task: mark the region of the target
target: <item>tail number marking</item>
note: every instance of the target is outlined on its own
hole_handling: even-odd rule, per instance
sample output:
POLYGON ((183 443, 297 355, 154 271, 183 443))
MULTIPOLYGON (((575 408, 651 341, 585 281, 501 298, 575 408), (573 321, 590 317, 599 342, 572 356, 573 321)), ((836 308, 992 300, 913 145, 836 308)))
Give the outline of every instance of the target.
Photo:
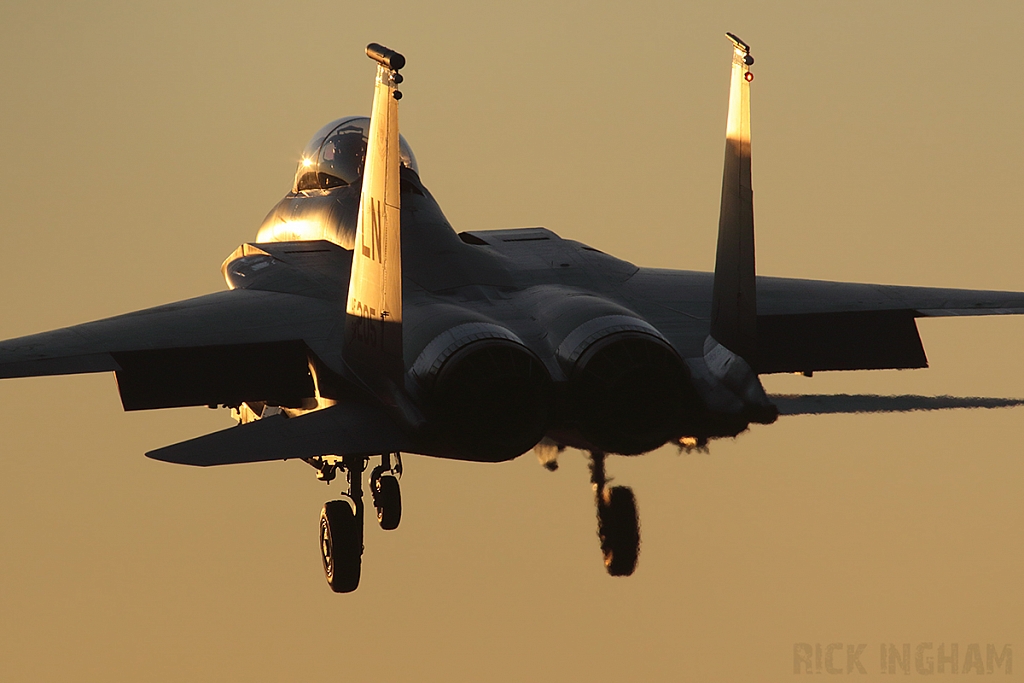
POLYGON ((363 195, 365 207, 361 235, 361 251, 363 256, 383 264, 382 241, 383 218, 382 213, 382 202, 363 195), (370 233, 370 243, 367 244, 367 233, 370 233))
POLYGON ((357 300, 353 300, 352 310, 356 319, 353 323, 352 333, 354 339, 371 348, 377 348, 381 337, 379 333, 379 321, 375 309, 357 300))

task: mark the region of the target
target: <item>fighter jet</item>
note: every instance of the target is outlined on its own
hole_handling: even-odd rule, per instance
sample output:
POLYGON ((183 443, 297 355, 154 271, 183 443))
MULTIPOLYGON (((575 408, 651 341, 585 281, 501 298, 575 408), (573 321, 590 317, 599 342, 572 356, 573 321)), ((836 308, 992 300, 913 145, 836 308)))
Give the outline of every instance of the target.
POLYGON ((479 462, 504 462, 536 448, 552 469, 558 452, 568 447, 589 452, 601 549, 610 575, 631 575, 636 567, 640 540, 636 501, 628 486, 606 486, 606 455, 639 455, 672 443, 694 448, 776 420, 779 412, 758 378, 768 373, 927 367, 915 319, 921 316, 1024 314, 1024 294, 828 282, 756 276, 749 109, 753 59, 748 45, 730 33, 733 51, 717 254, 714 273, 642 268, 540 227, 456 232, 422 181, 415 154, 399 133, 398 109, 405 57, 376 43, 365 50, 377 65, 370 117, 338 118, 317 131, 301 155, 292 190, 270 211, 253 242, 242 245, 221 265, 227 291, 0 343, 0 378, 113 371, 124 410, 198 406, 229 408, 239 425, 146 453, 155 460, 201 466, 293 459, 308 462, 324 482, 344 473, 348 493, 324 505, 319 526, 322 560, 328 584, 336 592, 352 592, 359 584, 364 529, 363 472, 373 464, 368 483, 380 527, 395 530, 401 518, 402 453, 479 462))

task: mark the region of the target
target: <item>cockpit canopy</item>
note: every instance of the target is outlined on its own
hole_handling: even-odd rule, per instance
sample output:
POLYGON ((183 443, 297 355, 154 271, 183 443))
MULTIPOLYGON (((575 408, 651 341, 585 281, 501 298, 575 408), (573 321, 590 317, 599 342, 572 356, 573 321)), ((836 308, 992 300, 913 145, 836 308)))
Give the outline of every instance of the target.
MULTIPOLYGON (((304 149, 296 174, 293 191, 324 190, 354 184, 361 178, 365 159, 370 122, 370 118, 350 116, 331 122, 318 131, 304 149)), ((400 136, 400 157, 402 165, 418 173, 418 167, 414 154, 404 137, 400 136)))

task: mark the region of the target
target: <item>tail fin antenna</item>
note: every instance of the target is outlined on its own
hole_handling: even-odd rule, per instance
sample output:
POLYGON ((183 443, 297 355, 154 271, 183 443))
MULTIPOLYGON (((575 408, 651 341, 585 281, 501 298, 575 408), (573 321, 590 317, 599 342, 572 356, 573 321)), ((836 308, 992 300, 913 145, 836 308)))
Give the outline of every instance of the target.
POLYGON ((749 102, 750 82, 754 79, 749 67, 755 62, 750 54, 750 47, 735 35, 727 33, 734 46, 732 66, 724 168, 716 262, 714 278, 711 336, 720 344, 753 364, 757 348, 756 335, 756 296, 753 197, 751 181, 750 120, 749 102))

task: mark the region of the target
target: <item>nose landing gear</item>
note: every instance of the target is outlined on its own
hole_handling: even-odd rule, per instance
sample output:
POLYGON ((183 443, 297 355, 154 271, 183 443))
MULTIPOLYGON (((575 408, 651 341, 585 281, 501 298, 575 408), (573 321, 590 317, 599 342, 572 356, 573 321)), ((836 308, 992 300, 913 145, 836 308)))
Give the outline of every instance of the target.
POLYGON ((611 576, 628 576, 634 573, 638 560, 640 541, 639 521, 635 497, 631 488, 623 486, 615 486, 607 489, 604 464, 606 455, 602 452, 594 451, 591 455, 591 482, 594 488, 598 522, 598 533, 606 569, 611 576))
MULTIPOLYGON (((333 592, 344 593, 352 592, 358 587, 361 574, 361 558, 363 550, 364 511, 362 485, 362 474, 368 464, 368 458, 363 456, 345 456, 339 461, 317 457, 308 461, 317 471, 317 478, 328 483, 334 479, 339 469, 347 475, 348 491, 341 499, 329 501, 323 507, 320 519, 320 548, 325 577, 333 592)), ((401 515, 401 500, 398 479, 402 469, 400 455, 396 454, 397 466, 392 469, 390 454, 383 454, 381 465, 371 472, 371 489, 381 528, 392 529, 397 528, 401 515)))

